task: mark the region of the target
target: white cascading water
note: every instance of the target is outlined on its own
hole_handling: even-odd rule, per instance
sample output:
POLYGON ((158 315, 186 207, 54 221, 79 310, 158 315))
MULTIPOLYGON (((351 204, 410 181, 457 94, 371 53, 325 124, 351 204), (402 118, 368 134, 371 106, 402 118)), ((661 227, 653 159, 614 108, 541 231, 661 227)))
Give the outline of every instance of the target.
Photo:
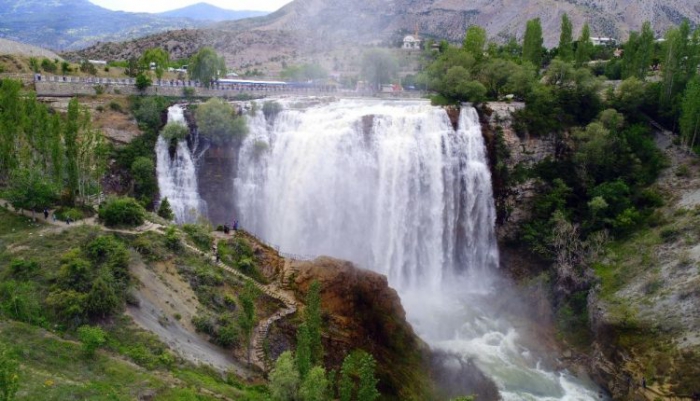
POLYGON ((341 100, 294 110, 292 101, 285 101, 285 109, 270 122, 260 113, 249 119, 250 133, 241 150, 235 181, 236 201, 242 226, 286 252, 301 255, 328 255, 352 261, 361 266, 387 275, 391 286, 398 290, 410 321, 419 335, 435 348, 443 348, 475 361, 497 384, 504 400, 592 400, 597 398, 597 392, 568 374, 541 369, 538 358, 520 344, 518 331, 501 317, 489 298, 499 296, 494 289, 498 252, 495 234, 495 213, 489 168, 477 113, 473 108, 463 107, 456 132, 445 111, 422 101, 341 100))
MULTIPOLYGON (((195 163, 193 155, 184 139, 179 140, 172 158, 169 150, 170 142, 159 135, 156 146, 157 164, 156 169, 161 200, 167 197, 175 217, 175 223, 188 223, 195 222, 201 216, 206 216, 205 204, 199 195, 195 163)), ((183 108, 179 105, 173 105, 168 110, 168 123, 173 123, 186 125, 183 108)))

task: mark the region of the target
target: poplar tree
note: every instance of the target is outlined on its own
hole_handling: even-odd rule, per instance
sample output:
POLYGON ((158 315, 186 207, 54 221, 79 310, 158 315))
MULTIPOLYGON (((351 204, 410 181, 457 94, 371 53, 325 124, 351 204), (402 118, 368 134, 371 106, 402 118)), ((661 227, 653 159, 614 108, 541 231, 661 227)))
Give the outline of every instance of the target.
POLYGON ((697 76, 690 81, 686 88, 681 108, 682 109, 680 122, 681 134, 684 142, 688 147, 692 148, 695 146, 700 128, 700 79, 697 76))
POLYGON ((76 193, 78 192, 79 184, 78 157, 78 135, 80 120, 79 102, 74 97, 69 103, 67 116, 64 131, 64 141, 66 161, 67 187, 70 201, 74 202, 76 193))
POLYGON ((530 62, 539 69, 542 65, 543 47, 542 29, 540 19, 538 18, 527 21, 525 35, 524 34, 523 53, 523 59, 530 62))
POLYGON ((558 49, 558 54, 561 59, 568 62, 572 61, 574 55, 573 48, 573 30, 571 21, 565 12, 562 16, 560 37, 558 49))
POLYGON ((636 32, 632 32, 628 41, 625 45, 624 49, 622 73, 623 78, 636 77, 642 80, 646 78, 647 70, 651 62, 653 56, 654 34, 648 21, 643 24, 641 33, 636 32))
POLYGON ((311 369, 312 365, 309 332, 307 324, 303 323, 298 327, 297 334, 297 341, 295 355, 295 364, 301 378, 305 378, 311 369))
POLYGON ((590 37, 590 29, 588 23, 585 23, 578 41, 575 56, 575 64, 579 67, 590 61, 591 57, 592 49, 592 45, 590 37))
POLYGON ((306 325, 308 326, 309 340, 309 346, 312 365, 321 365, 323 361, 322 328, 321 329, 322 317, 320 291, 321 287, 318 281, 314 280, 311 284, 307 296, 307 302, 305 314, 306 325))
POLYGON ((472 25, 467 29, 463 45, 463 49, 468 52, 472 54, 477 61, 482 59, 487 39, 487 35, 485 29, 477 25, 472 25))

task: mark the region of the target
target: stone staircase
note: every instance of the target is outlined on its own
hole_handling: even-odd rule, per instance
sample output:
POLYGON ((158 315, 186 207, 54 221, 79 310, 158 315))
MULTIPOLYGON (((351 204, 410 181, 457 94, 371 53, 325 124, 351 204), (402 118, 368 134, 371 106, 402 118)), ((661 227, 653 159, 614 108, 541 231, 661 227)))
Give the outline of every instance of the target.
MULTIPOLYGON (((268 369, 264 345, 271 326, 276 322, 290 315, 294 314, 297 310, 297 303, 292 293, 282 289, 283 285, 270 284, 264 285, 256 281, 221 261, 214 263, 223 270, 252 285, 266 295, 281 302, 285 306, 259 323, 254 330, 251 342, 252 355, 249 361, 265 373, 268 369)), ((289 261, 285 258, 285 266, 280 275, 283 284, 292 276, 288 272, 289 261)), ((201 255, 202 251, 194 246, 183 241, 183 246, 201 255)), ((215 261, 215 257, 211 255, 212 261, 215 261)))

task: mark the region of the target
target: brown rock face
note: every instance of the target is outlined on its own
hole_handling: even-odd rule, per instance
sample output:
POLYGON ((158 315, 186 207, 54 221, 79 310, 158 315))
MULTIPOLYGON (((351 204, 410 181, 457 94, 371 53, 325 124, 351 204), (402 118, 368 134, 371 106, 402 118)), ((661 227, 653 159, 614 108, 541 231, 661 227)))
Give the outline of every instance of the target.
POLYGON ((354 349, 361 349, 373 354, 377 361, 377 374, 380 380, 379 388, 383 395, 389 399, 411 400, 428 399, 429 348, 415 334, 405 319, 405 312, 396 291, 389 287, 385 276, 369 271, 356 268, 352 263, 326 257, 322 257, 310 262, 297 261, 291 264, 294 289, 298 299, 304 299, 311 283, 316 280, 321 284, 321 299, 326 328, 324 341, 326 365, 336 370, 340 367, 345 356, 354 349))

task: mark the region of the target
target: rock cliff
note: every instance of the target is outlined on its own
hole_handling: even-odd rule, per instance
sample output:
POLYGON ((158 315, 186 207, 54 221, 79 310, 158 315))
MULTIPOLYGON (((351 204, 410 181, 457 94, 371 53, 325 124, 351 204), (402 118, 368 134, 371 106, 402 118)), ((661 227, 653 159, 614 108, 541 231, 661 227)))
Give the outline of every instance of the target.
POLYGON ((401 399, 420 399, 430 385, 425 372, 429 371, 429 348, 415 334, 411 326, 406 322, 405 313, 397 293, 389 287, 385 276, 369 271, 356 268, 352 263, 326 257, 322 257, 310 262, 298 261, 291 264, 292 285, 298 298, 304 299, 310 285, 316 279, 321 285, 321 298, 326 328, 325 345, 326 365, 338 369, 345 356, 354 349, 362 349, 372 354, 378 362, 379 389, 384 395, 401 399))

